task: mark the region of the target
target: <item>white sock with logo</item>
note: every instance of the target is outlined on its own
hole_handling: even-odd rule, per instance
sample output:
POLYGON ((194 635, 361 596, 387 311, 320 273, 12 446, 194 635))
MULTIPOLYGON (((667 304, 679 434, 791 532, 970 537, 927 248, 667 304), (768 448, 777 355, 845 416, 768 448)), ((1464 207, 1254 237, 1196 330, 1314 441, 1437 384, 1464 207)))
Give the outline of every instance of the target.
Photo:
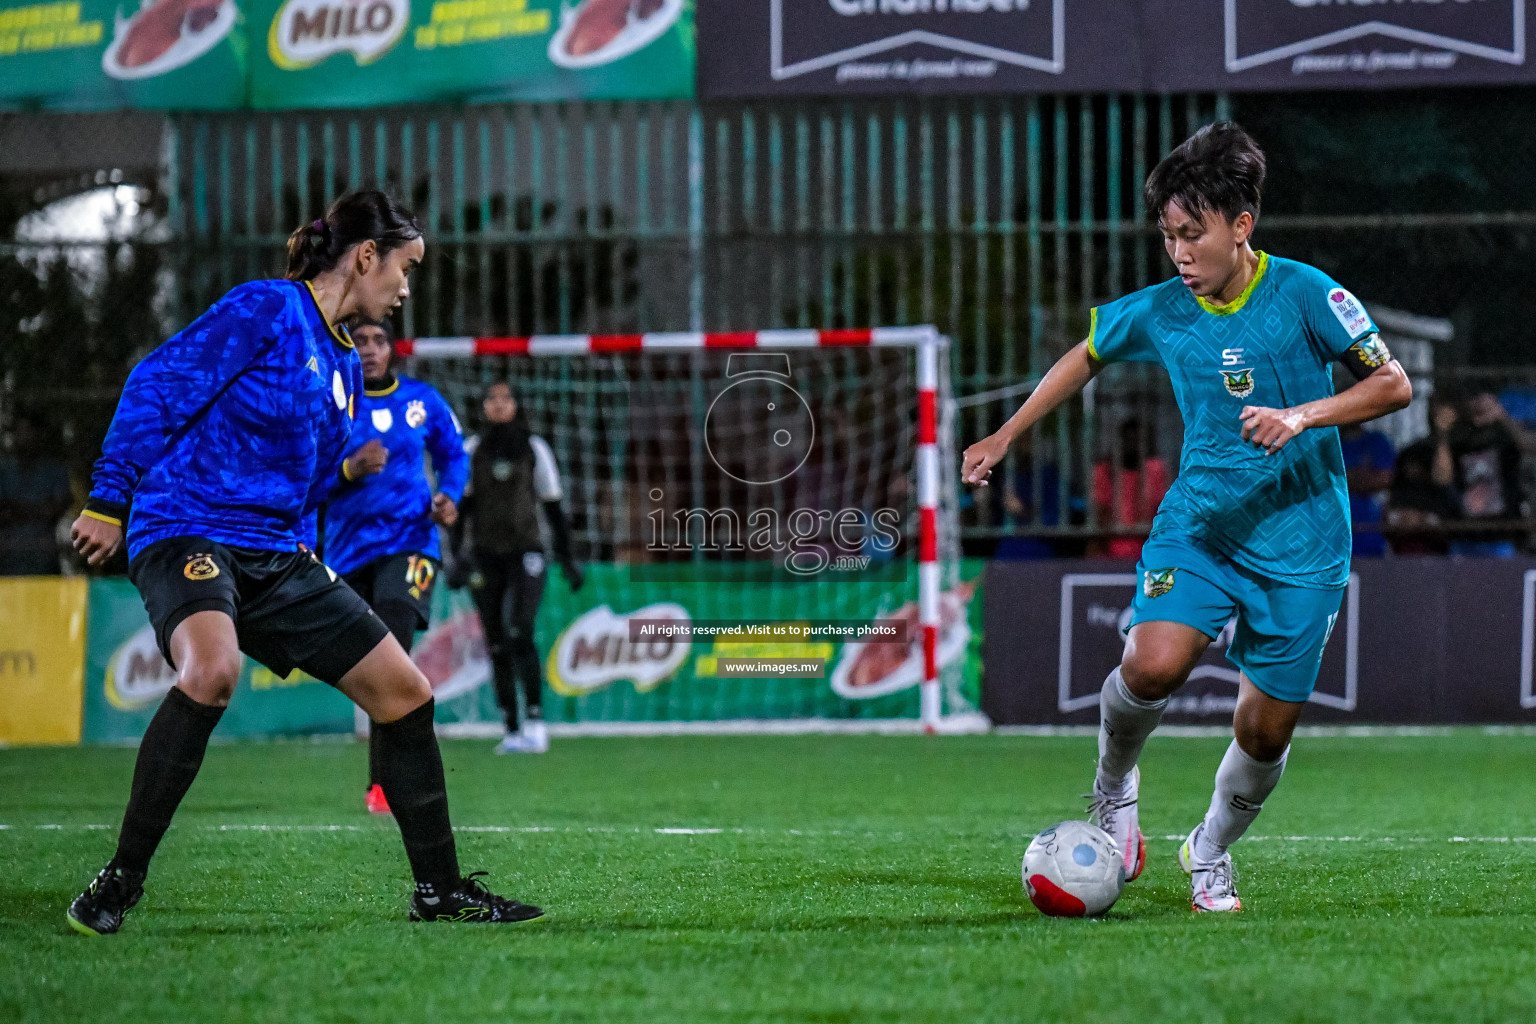
POLYGON ((1121 670, 1118 666, 1107 676, 1100 697, 1101 719, 1098 738, 1099 752, 1096 785, 1102 792, 1115 793, 1123 788, 1126 778, 1135 766, 1146 740, 1157 726, 1168 703, 1167 698, 1152 702, 1144 701, 1130 692, 1121 677, 1121 670))
POLYGON ((1258 815, 1266 798, 1275 788, 1284 770, 1290 747, 1274 762, 1259 762, 1244 752, 1234 739, 1225 754, 1217 771, 1215 792, 1193 855, 1202 862, 1220 859, 1232 844, 1246 832, 1258 815))

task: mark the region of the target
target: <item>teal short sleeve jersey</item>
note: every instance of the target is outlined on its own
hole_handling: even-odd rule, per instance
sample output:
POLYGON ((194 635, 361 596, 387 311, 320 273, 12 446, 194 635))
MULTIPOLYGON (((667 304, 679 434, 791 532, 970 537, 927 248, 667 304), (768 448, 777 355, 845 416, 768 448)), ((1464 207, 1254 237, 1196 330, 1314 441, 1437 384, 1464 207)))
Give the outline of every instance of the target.
POLYGON ((1185 427, 1179 475, 1159 509, 1151 534, 1179 533, 1249 570, 1285 583, 1322 588, 1341 586, 1348 580, 1351 540, 1347 484, 1337 429, 1308 429, 1273 456, 1242 438, 1241 411, 1248 406, 1287 408, 1333 395, 1332 363, 1343 358, 1366 368, 1383 365, 1391 358, 1378 338, 1375 324, 1356 298, 1316 268, 1260 253, 1256 276, 1242 295, 1224 306, 1194 296, 1177 277, 1094 309, 1088 349, 1095 361, 1157 361, 1168 371, 1185 427))

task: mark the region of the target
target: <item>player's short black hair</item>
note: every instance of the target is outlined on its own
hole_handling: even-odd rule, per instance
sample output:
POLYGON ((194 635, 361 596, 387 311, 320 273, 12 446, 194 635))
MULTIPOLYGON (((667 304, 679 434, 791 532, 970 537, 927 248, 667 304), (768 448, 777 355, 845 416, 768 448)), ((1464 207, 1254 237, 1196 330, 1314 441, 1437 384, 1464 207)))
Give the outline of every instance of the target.
POLYGON ((305 282, 335 267, 346 252, 363 241, 374 240, 382 256, 423 235, 422 227, 412 212, 383 192, 371 188, 345 194, 334 202, 323 217, 296 229, 288 238, 285 278, 305 282))
POLYGON ((1204 126, 1176 148, 1153 169, 1145 184, 1145 198, 1155 217, 1161 218, 1170 203, 1176 203, 1192 216, 1203 220, 1206 214, 1214 211, 1232 222, 1244 211, 1255 217, 1259 214, 1266 171, 1266 158, 1260 147, 1246 131, 1230 120, 1204 126))

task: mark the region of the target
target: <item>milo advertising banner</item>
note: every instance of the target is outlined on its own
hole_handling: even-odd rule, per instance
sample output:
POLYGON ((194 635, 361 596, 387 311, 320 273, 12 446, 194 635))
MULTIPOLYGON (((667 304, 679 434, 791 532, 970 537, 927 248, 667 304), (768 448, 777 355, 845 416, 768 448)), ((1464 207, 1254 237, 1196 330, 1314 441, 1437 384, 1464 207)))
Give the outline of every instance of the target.
MULTIPOLYGON (((83 742, 119 742, 139 739, 176 676, 158 649, 148 618, 136 589, 125 578, 103 578, 90 581, 82 738, 83 742)), ((298 672, 283 680, 264 667, 246 658, 238 688, 217 730, 221 738, 346 732, 352 730, 353 704, 336 690, 298 672)))
MULTIPOLYGON (((574 595, 553 572, 538 616, 536 641, 545 661, 545 719, 554 722, 634 722, 796 718, 916 718, 922 667, 914 581, 774 586, 634 582, 625 566, 589 565, 586 586, 574 595), (783 639, 635 637, 634 620, 679 624, 770 622, 791 635, 783 639), (900 644, 793 635, 831 623, 844 634, 853 623, 898 623, 905 638, 900 644), (728 674, 723 661, 796 660, 820 663, 814 675, 728 674)), ((140 596, 125 578, 90 581, 82 741, 119 742, 138 740, 176 676, 157 648, 140 596)), ((412 657, 433 685, 439 724, 493 727, 500 719, 480 622, 468 592, 436 589, 431 627, 416 643, 412 657)), ((285 679, 247 658, 241 680, 216 735, 225 738, 352 732, 354 707, 340 692, 297 671, 285 679)), ((965 560, 958 584, 944 593, 938 655, 949 711, 980 704, 981 560, 965 560)))
POLYGON ((251 103, 258 108, 364 106, 447 100, 689 97, 693 92, 694 45, 691 0, 392 0, 252 0, 252 24, 263 26, 259 46, 252 46, 251 103))
POLYGON ((348 107, 463 100, 687 97, 693 95, 694 43, 692 0, 141 0, 138 6, 113 0, 24 3, 0 0, 0 105, 60 109, 203 109, 348 107))
MULTIPOLYGON (((573 595, 554 572, 538 616, 536 642, 545 661, 545 718, 552 722, 702 721, 740 719, 917 717, 922 668, 914 581, 772 586, 636 582, 626 567, 597 564, 588 567, 586 587, 573 595), (720 624, 770 621, 789 634, 785 639, 693 638, 663 635, 637 636, 635 623, 720 624), (892 643, 796 636, 823 623, 852 624, 874 620, 904 623, 905 641, 892 643), (821 663, 815 675, 729 674, 723 662, 804 660, 821 663)), ((499 719, 480 627, 466 592, 437 594, 433 627, 418 642, 413 656, 433 684, 441 722, 494 723, 499 719)), ((944 593, 938 656, 950 710, 959 702, 979 704, 982 560, 964 562, 959 584, 944 593)))
POLYGON ((244 15, 235 0, 144 0, 138 7, 115 0, 72 0, 68 2, 22 3, 0 0, 0 103, 33 105, 59 109, 149 108, 220 109, 240 107, 246 100, 246 37, 242 29, 244 15))

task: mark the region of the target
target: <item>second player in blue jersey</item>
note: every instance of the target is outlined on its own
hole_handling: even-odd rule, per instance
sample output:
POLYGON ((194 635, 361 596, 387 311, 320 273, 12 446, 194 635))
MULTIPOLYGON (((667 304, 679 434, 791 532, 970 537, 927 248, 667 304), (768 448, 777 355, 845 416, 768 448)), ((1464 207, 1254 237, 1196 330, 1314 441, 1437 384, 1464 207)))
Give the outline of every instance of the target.
MULTIPOLYGON (((432 592, 440 564, 439 526, 453 526, 468 476, 468 459, 458 421, 445 400, 429 384, 392 372, 393 340, 387 322, 363 322, 352 328, 364 384, 347 458, 342 462, 325 515, 325 558, 369 604, 407 652, 411 650, 416 632, 429 622, 432 592)), ((365 803, 375 813, 388 813, 388 803, 379 784, 374 748, 370 745, 370 778, 365 803)))
POLYGON ((384 558, 414 553, 436 561, 441 559, 437 525, 452 526, 455 505, 461 500, 468 474, 468 460, 459 423, 447 402, 427 383, 391 372, 392 342, 386 325, 364 324, 353 329, 365 383, 346 460, 332 492, 325 519, 327 563, 345 576, 384 558))
POLYGON ((1104 682, 1092 817, 1120 843, 1128 881, 1142 871, 1146 846, 1138 825, 1139 753, 1175 693, 1229 622, 1236 621, 1228 656, 1240 670, 1233 741, 1219 767, 1210 808, 1180 849, 1179 862, 1192 879, 1192 908, 1203 912, 1240 910, 1228 847, 1249 828, 1284 770, 1291 736, 1313 688, 1349 575, 1349 502, 1337 426, 1365 421, 1407 406, 1412 389, 1359 301, 1320 270, 1254 250, 1249 241, 1259 215, 1266 160, 1255 142, 1235 124, 1204 127, 1157 166, 1145 187, 1177 277, 1094 309, 1089 337, 1061 358, 1002 429, 966 450, 962 476, 981 487, 1014 440, 1088 383, 1104 364, 1117 361, 1158 362, 1169 374, 1186 430, 1178 478, 1161 503, 1138 567, 1138 587, 1122 662, 1104 682), (1332 370, 1339 362, 1356 381, 1335 395, 1332 370))

